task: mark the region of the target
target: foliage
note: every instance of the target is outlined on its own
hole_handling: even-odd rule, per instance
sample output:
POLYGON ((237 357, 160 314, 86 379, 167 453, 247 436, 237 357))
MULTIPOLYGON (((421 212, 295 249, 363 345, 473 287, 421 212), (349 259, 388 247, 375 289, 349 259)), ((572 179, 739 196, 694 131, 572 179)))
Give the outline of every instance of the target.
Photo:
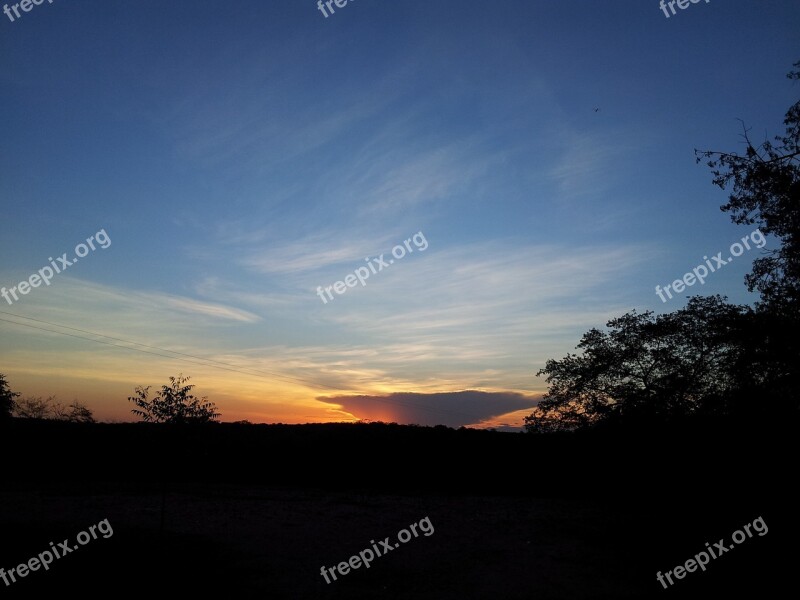
POLYGON ((20 394, 11 391, 8 383, 4 375, 0 373, 0 420, 2 420, 10 418, 16 405, 15 398, 20 396, 20 394))
POLYGON ((525 419, 527 431, 544 432, 580 429, 608 420, 665 420, 697 413, 727 414, 736 409, 732 404, 741 383, 735 367, 741 363, 744 349, 742 332, 752 311, 746 307, 728 304, 720 296, 692 298, 684 309, 656 316, 650 311, 639 314, 635 310, 607 323, 608 331, 593 329, 586 333, 577 347, 583 354, 570 354, 561 360, 549 360, 538 375, 544 374, 550 387, 534 413, 525 419))
POLYGON ((185 385, 191 378, 180 375, 176 377, 169 377, 170 385, 164 385, 161 389, 153 398, 149 399, 150 386, 144 387, 136 387, 134 396, 127 398, 138 407, 130 411, 141 418, 146 422, 175 424, 204 423, 217 421, 220 414, 213 403, 207 402, 205 397, 198 398, 190 393, 195 385, 185 385))

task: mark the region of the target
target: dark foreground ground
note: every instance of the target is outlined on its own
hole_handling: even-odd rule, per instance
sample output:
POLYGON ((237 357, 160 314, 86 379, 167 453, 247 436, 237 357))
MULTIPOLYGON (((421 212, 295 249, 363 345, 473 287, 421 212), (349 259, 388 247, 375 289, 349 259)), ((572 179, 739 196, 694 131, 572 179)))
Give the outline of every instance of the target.
POLYGON ((113 597, 122 591, 166 596, 217 595, 234 598, 538 599, 742 597, 777 598, 798 570, 794 440, 784 435, 743 440, 740 432, 700 436, 569 439, 533 444, 528 436, 396 428, 348 429, 218 429, 199 435, 111 426, 88 428, 25 424, 6 432, 0 447, 8 464, 0 491, 0 566, 7 571, 65 540, 75 547, 77 534, 107 518, 114 535, 98 538, 8 586, 0 580, 2 598, 27 598, 73 591, 83 598, 113 597), (665 590, 656 580, 656 571, 669 571, 721 539, 730 547, 732 533, 761 516, 769 532, 753 536, 665 590), (416 538, 327 585, 319 568, 338 564, 387 537, 394 543, 399 531, 428 517, 434 533, 416 538), (385 440, 368 460, 352 454, 365 436, 385 440))

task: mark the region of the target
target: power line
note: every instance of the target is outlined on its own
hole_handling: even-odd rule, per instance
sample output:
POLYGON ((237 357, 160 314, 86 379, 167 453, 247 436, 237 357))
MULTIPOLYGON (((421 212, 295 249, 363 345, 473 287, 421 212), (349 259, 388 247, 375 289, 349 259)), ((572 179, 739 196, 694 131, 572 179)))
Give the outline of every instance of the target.
MULTIPOLYGON (((82 329, 66 326, 51 322, 24 316, 0 310, 0 314, 5 314, 24 319, 57 327, 125 343, 152 349, 194 359, 213 363, 212 365, 187 361, 193 364, 201 364, 201 366, 209 366, 222 365, 218 368, 223 368, 244 374, 259 376, 266 375, 308 385, 312 387, 320 387, 328 389, 336 389, 342 391, 349 391, 348 389, 335 386, 312 384, 303 379, 268 371, 246 367, 250 372, 245 371, 236 365, 216 360, 135 342, 82 329)), ((175 356, 168 356, 110 343, 65 333, 37 327, 22 323, 0 319, 1 320, 19 325, 31 327, 42 330, 105 344, 117 347, 156 355, 177 360, 186 360, 175 356)))
MULTIPOLYGON (((161 357, 206 367, 210 367, 252 376, 265 378, 266 374, 271 377, 290 381, 314 387, 344 391, 350 391, 349 389, 336 386, 315 384, 302 379, 267 371, 256 369, 250 369, 251 373, 241 369, 232 364, 131 341, 77 328, 66 326, 1 310, 0 314, 4 314, 19 318, 120 342, 151 349, 147 350, 86 337, 10 320, 0 317, 0 321, 87 341, 161 357), (155 350, 180 355, 173 356, 150 351, 155 350), (207 362, 196 362, 198 360, 207 362)), ((434 412, 468 417, 472 419, 481 420, 479 416, 451 410, 431 407, 413 403, 405 403, 379 398, 380 402, 408 408, 412 407, 434 412)))

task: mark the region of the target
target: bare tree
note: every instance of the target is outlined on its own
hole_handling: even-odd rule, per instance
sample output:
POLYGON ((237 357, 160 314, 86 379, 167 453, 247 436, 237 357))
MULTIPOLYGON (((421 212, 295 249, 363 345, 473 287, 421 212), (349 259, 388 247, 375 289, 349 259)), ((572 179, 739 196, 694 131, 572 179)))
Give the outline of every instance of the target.
POLYGON ((55 395, 47 398, 29 396, 14 404, 14 413, 18 418, 45 419, 74 422, 89 423, 95 423, 92 411, 84 404, 76 400, 66 406, 56 400, 55 395))
POLYGON ((53 407, 55 396, 51 396, 46 399, 39 397, 29 396, 17 402, 14 411, 15 416, 19 418, 42 419, 51 418, 53 414, 53 407))
POLYGON ((95 421, 92 411, 84 404, 76 400, 68 406, 69 411, 66 416, 67 421, 80 423, 94 423, 95 421))

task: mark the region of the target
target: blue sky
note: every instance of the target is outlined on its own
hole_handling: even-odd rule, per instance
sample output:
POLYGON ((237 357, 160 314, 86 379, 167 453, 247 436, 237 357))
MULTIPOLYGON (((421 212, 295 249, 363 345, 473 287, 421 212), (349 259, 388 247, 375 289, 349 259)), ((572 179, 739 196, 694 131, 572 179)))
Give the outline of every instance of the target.
MULTIPOLYGON (((574 348, 583 332, 631 309, 666 311, 683 306, 686 293, 664 305, 653 293, 754 229, 733 225, 719 209, 727 194, 712 185, 708 169, 694 162, 693 149, 741 150, 741 118, 756 141, 782 132, 781 118, 799 91, 784 75, 799 58, 800 7, 793 1, 701 1, 667 19, 654 1, 486 2, 352 0, 325 19, 312 1, 152 2, 53 0, 11 21, 0 13, 0 218, 0 286, 13 287, 102 228, 112 241, 10 305, 1 299, 0 318, 37 325, 23 316, 73 328, 38 325, 87 338, 85 331, 225 363, 233 372, 117 348, 0 321, 0 370, 22 394, 84 400, 102 419, 128 420, 133 386, 165 384, 168 376, 183 372, 222 410, 224 420, 300 422, 375 419, 456 425, 517 426, 546 387, 535 371, 574 348), (324 305, 316 293, 421 231, 428 244, 324 305)), ((733 301, 752 302, 741 281, 757 251, 753 249, 688 293, 728 295, 733 301)))

